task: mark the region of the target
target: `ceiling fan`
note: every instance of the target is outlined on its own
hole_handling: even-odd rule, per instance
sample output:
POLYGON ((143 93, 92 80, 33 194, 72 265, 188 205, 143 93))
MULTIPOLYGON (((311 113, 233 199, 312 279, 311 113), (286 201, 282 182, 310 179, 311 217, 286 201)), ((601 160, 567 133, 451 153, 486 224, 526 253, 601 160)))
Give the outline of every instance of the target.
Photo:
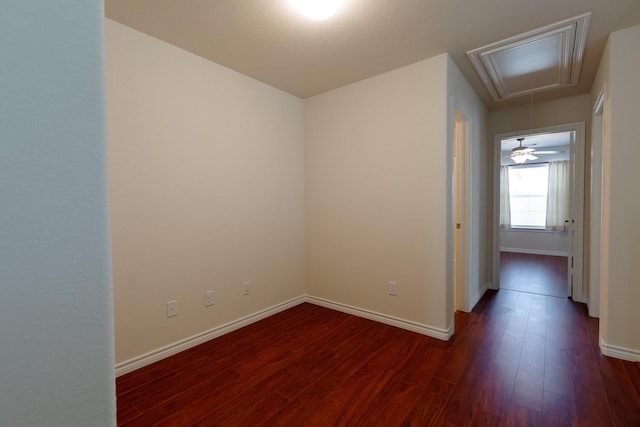
POLYGON ((538 158, 533 154, 559 154, 565 152, 561 150, 554 150, 540 151, 521 145, 525 138, 521 137, 516 139, 519 143, 519 146, 512 149, 511 155, 507 156, 517 164, 521 164, 526 162, 528 160, 535 160, 538 158))

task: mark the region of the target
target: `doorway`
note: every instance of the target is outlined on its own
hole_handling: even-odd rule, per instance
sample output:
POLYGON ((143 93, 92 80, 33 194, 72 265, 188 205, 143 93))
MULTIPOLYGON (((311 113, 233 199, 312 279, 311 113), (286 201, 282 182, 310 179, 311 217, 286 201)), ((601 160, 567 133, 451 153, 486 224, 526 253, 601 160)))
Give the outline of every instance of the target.
MULTIPOLYGON (((584 171, 584 123, 570 124, 495 135, 494 143, 494 208, 493 285, 498 290, 501 286, 501 252, 512 254, 529 254, 528 264, 539 266, 529 290, 544 292, 546 287, 539 283, 545 273, 548 279, 558 280, 558 271, 565 271, 565 291, 562 296, 568 296, 579 302, 586 302, 582 284, 582 255, 584 171), (523 146, 530 157, 524 160, 513 157, 523 146), (558 257, 567 265, 563 270, 558 268, 558 257), (560 191, 559 182, 566 182, 566 192, 560 191), (551 261, 545 266, 544 260, 551 261)), ((515 260, 523 261, 522 256, 509 255, 510 271, 514 271, 515 260)), ((505 285, 512 288, 514 277, 512 272, 505 285)), ((557 289, 546 289, 546 292, 558 293, 557 289)), ((525 286, 522 277, 519 286, 525 286)))

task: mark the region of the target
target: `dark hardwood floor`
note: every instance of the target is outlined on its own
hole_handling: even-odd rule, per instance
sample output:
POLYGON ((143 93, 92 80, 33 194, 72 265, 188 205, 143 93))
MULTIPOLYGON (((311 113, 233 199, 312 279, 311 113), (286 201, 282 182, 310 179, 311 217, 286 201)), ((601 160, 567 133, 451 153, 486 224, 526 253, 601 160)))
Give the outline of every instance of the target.
POLYGON ((500 252, 500 288, 560 297, 567 297, 568 293, 567 286, 567 257, 506 252, 500 252))
POLYGON ((585 307, 568 299, 506 290, 498 291, 488 291, 472 313, 456 313, 456 335, 447 342, 309 304, 303 304, 121 377, 117 378, 118 422, 119 426, 386 426, 571 426, 640 426, 640 371, 635 364, 601 356, 598 346, 598 321, 587 316, 585 307))

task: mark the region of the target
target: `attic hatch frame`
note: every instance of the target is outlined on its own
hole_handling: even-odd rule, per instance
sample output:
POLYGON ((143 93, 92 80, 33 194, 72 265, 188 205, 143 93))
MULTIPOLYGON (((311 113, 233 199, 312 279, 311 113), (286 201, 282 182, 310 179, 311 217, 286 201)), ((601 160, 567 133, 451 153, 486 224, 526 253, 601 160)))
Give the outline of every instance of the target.
POLYGON ((576 85, 579 80, 591 13, 584 14, 517 35, 467 52, 467 55, 478 73, 484 85, 494 101, 501 101, 530 93, 562 88, 576 85))

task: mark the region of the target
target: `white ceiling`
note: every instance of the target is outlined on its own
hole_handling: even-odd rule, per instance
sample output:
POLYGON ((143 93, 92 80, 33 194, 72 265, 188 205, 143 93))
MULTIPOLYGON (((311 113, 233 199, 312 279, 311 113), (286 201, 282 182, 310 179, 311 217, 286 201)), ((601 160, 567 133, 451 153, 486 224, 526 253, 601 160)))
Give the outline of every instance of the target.
MULTIPOLYGON (((570 138, 571 132, 557 132, 553 133, 547 133, 527 135, 522 135, 523 138, 522 145, 530 148, 534 148, 538 150, 553 149, 558 149, 558 147, 568 147, 570 143, 570 138)), ((510 152, 515 148, 519 146, 520 142, 516 139, 521 136, 514 137, 502 140, 501 143, 501 152, 510 152)))
POLYGON ((333 18, 319 22, 306 19, 290 6, 289 0, 105 0, 105 12, 107 17, 297 96, 305 98, 431 57, 448 51, 466 77, 490 109, 528 102, 529 98, 525 97, 496 102, 490 96, 466 55, 467 51, 587 12, 592 12, 580 80, 577 86, 536 94, 537 101, 589 92, 607 36, 611 31, 640 23, 640 0, 348 0, 333 18))

